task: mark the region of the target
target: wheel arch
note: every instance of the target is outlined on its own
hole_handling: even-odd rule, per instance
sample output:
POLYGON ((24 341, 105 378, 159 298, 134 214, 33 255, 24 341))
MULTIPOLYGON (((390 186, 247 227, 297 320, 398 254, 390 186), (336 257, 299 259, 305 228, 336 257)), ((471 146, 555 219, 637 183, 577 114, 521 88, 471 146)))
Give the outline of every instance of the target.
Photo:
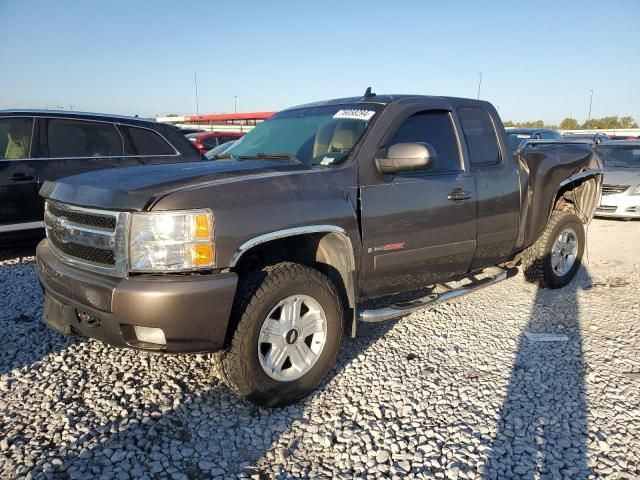
POLYGON ((592 168, 569 176, 560 181, 553 194, 549 195, 546 201, 536 209, 530 199, 525 207, 526 228, 521 229, 518 242, 520 246, 517 250, 521 251, 534 243, 546 227, 555 211, 562 210, 574 211, 583 223, 588 223, 594 215, 601 189, 603 172, 601 168, 592 168))
MULTIPOLYGON (((315 267, 320 267, 334 283, 346 300, 346 306, 351 312, 351 317, 355 318, 357 286, 355 253, 351 239, 343 228, 335 225, 312 225, 285 229, 272 232, 255 237, 243 243, 232 256, 229 267, 241 275, 266 265, 282 261, 293 261, 315 267)), ((352 335, 356 334, 354 324, 352 321, 352 335)))
POLYGON ((569 209, 573 209, 583 223, 588 223, 594 215, 601 192, 602 178, 603 173, 601 169, 590 169, 571 176, 563 180, 559 185, 547 218, 548 223, 554 210, 569 209))

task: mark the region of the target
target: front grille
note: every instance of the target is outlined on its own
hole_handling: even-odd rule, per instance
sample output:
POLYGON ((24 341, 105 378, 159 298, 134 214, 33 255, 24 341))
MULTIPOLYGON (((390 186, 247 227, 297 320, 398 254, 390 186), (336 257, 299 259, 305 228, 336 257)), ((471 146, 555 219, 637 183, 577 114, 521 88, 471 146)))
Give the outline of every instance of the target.
POLYGON ((111 250, 89 246, 71 242, 69 243, 64 243, 58 240, 55 235, 51 235, 49 239, 58 250, 67 255, 94 263, 105 265, 115 265, 115 256, 113 251, 111 250))
POLYGON ((92 209, 68 205, 58 202, 47 201, 44 218, 47 237, 53 249, 62 260, 75 266, 89 270, 116 276, 127 276, 127 260, 126 249, 128 222, 128 213, 92 209))
POLYGON ((631 186, 629 185, 618 185, 604 184, 602 187, 602 195, 606 195, 619 194, 624 192, 631 186))
POLYGON ((116 226, 116 221, 115 217, 94 214, 90 214, 82 212, 65 209, 63 209, 53 204, 49 204, 48 211, 57 217, 64 217, 76 224, 89 226, 112 230, 114 230, 116 226))
POLYGON ((614 206, 606 206, 602 205, 597 207, 597 211, 602 212, 608 213, 612 213, 616 211, 618 207, 614 206))

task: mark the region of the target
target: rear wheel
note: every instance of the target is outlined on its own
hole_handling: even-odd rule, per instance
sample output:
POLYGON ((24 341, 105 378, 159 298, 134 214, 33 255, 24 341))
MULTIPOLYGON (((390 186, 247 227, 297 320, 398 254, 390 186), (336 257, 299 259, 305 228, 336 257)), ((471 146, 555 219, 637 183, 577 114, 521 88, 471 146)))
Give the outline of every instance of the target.
POLYGON ((554 211, 547 225, 537 241, 525 251, 522 260, 522 264, 526 280, 536 283, 545 288, 560 288, 568 284, 574 277, 580 266, 585 244, 585 234, 583 224, 575 214, 564 211, 554 211))
POLYGON ((280 263, 248 276, 239 291, 232 316, 238 324, 228 349, 214 356, 214 370, 218 377, 237 394, 257 404, 264 406, 280 406, 294 402, 307 395, 317 387, 333 365, 337 356, 342 338, 343 310, 338 292, 330 280, 319 271, 303 265, 292 263, 280 263))

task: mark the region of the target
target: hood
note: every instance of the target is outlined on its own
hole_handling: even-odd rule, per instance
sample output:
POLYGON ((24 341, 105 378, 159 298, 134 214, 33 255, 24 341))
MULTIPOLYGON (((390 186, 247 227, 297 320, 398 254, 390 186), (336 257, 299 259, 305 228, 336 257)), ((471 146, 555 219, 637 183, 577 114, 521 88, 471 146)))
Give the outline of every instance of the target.
POLYGON ((604 179, 603 183, 609 185, 630 185, 632 186, 640 184, 640 169, 622 168, 612 168, 614 169, 607 168, 604 173, 604 179))
POLYGON ((137 166, 108 169, 89 172, 60 179, 54 182, 45 182, 39 192, 42 197, 80 206, 92 207, 105 209, 137 211, 145 209, 167 194, 187 188, 220 182, 239 181, 245 178, 265 177, 285 174, 291 172, 311 169, 308 165, 294 161, 280 160, 245 160, 239 161, 220 160, 183 163, 137 166))

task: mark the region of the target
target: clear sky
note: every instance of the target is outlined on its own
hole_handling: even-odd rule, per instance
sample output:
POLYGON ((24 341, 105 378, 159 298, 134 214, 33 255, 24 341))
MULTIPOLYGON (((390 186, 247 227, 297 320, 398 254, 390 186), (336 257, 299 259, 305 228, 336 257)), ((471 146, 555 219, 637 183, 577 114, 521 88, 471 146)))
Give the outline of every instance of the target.
POLYGON ((389 1, 323 0, 319 2, 264 0, 209 1, 57 0, 0 0, 0 108, 50 108, 73 105, 73 109, 147 116, 172 113, 195 113, 194 72, 198 74, 200 113, 233 112, 234 96, 238 96, 238 111, 275 110, 301 103, 342 96, 361 95, 369 84, 377 93, 412 93, 476 97, 479 71, 483 73, 481 97, 496 104, 504 120, 543 120, 552 124, 571 114, 581 122, 587 118, 590 90, 594 90, 592 116, 631 115, 640 123, 640 0, 524 1, 389 1))

